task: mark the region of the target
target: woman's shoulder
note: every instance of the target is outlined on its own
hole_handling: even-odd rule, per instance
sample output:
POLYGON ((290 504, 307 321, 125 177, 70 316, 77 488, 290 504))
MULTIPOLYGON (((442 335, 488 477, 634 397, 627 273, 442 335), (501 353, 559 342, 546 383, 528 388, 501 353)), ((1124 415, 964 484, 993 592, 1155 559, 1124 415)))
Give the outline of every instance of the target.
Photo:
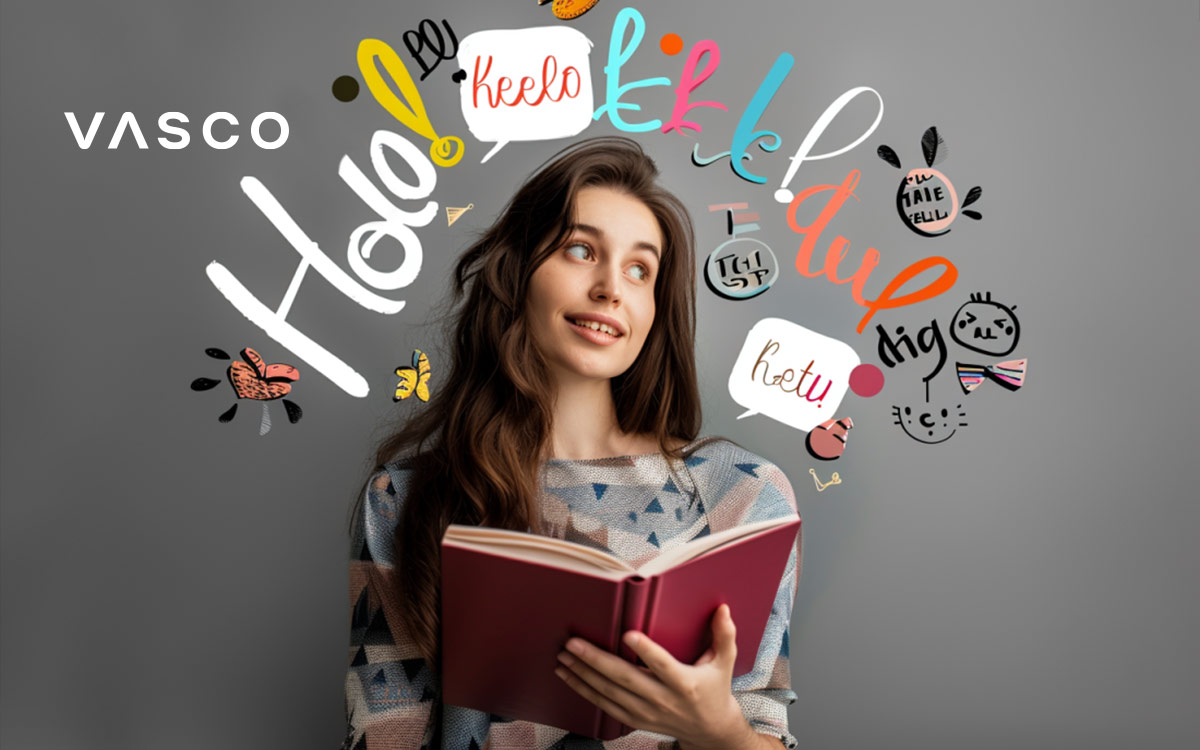
POLYGON ((725 438, 709 437, 691 442, 684 450, 684 461, 711 513, 732 514, 738 516, 734 523, 744 523, 798 513, 793 489, 784 471, 771 461, 725 438))

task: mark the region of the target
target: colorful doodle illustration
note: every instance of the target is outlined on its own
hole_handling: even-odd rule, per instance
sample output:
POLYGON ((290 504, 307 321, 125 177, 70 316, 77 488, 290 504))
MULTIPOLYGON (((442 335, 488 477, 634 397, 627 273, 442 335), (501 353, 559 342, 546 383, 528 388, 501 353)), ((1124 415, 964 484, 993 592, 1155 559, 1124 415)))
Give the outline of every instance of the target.
POLYGON ((359 44, 356 55, 357 64, 365 82, 378 103, 398 121, 417 134, 431 141, 429 152, 431 161, 439 166, 448 167, 458 164, 464 153, 464 143, 458 136, 439 136, 427 115, 421 95, 402 60, 391 46, 379 39, 362 39, 359 44), (399 88, 400 97, 385 80, 379 70, 380 64, 399 88))
POLYGON ((467 36, 459 46, 457 58, 459 67, 468 73, 469 82, 460 87, 460 109, 469 130, 477 140, 495 143, 480 163, 486 163, 509 142, 551 140, 576 135, 591 125, 593 114, 593 94, 589 63, 591 41, 580 31, 562 25, 511 30, 500 29, 475 32, 467 36))
POLYGON ((1019 320, 1015 314, 1016 305, 1009 307, 993 300, 990 291, 985 294, 971 294, 969 300, 958 309, 951 322, 950 331, 952 339, 966 348, 978 353, 994 356, 1003 356, 1013 352, 1019 340, 1020 330, 1019 320))
POLYGON ((400 379, 395 390, 393 401, 397 402, 408 398, 415 393, 421 401, 429 401, 430 394, 428 382, 431 374, 431 369, 427 355, 419 349, 414 349, 412 356, 412 367, 399 367, 395 369, 395 373, 400 379))
POLYGON ((552 11, 557 18, 564 20, 572 20, 582 15, 595 6, 598 0, 553 0, 552 11))
POLYGON ((860 200, 854 192, 861 176, 860 170, 850 170, 841 185, 825 184, 813 185, 794 196, 787 210, 788 227, 804 237, 796 254, 795 266, 798 273, 809 278, 824 276, 836 285, 850 284, 850 293, 855 302, 868 309, 855 328, 861 334, 876 312, 911 305, 936 297, 952 288, 958 276, 957 268, 949 259, 939 256, 931 256, 910 264, 891 279, 874 300, 864 298, 864 290, 874 269, 879 265, 882 255, 875 247, 868 247, 855 271, 849 274, 840 273, 839 268, 848 251, 849 239, 839 234, 830 243, 821 268, 813 269, 812 265, 818 242, 827 227, 850 197, 860 200), (832 193, 812 223, 802 226, 797 218, 800 208, 808 199, 826 192, 832 193), (896 296, 912 280, 939 266, 943 271, 921 288, 896 296))
POLYGON ((727 231, 733 238, 719 245, 708 257, 704 266, 704 274, 707 285, 716 294, 727 299, 742 300, 753 298, 767 291, 778 277, 779 267, 775 255, 765 243, 753 238, 743 238, 738 235, 760 229, 757 221, 760 214, 746 211, 748 203, 709 205, 709 211, 725 211, 727 231))
MULTIPOLYGON (((726 157, 730 158, 730 166, 741 179, 757 184, 764 184, 767 178, 749 172, 742 162, 754 159, 749 150, 755 143, 764 152, 774 152, 781 146, 782 140, 778 133, 770 130, 753 130, 790 71, 794 63, 794 57, 788 53, 781 53, 751 99, 739 120, 732 139, 730 149, 708 157, 702 157, 699 153, 699 143, 693 146, 692 163, 697 166, 704 167, 726 157)), ((661 79, 668 85, 670 79, 661 79)))
POLYGON ((1027 359, 1020 359, 1001 362, 996 365, 981 365, 956 363, 956 367, 958 378, 964 393, 969 393, 975 390, 986 380, 990 379, 1012 392, 1021 388, 1025 383, 1027 367, 1027 359))
POLYGON ((832 419, 822 423, 809 432, 806 442, 806 448, 813 457, 825 461, 839 459, 843 454, 847 446, 848 431, 854 427, 852 419, 848 417, 837 419, 832 419))
MULTIPOLYGON (((719 101, 691 101, 690 97, 693 92, 715 73, 720 64, 720 48, 716 42, 710 39, 696 42, 690 50, 680 76, 679 83, 675 90, 675 100, 670 118, 662 125, 661 132, 668 133, 674 131, 685 136, 687 129, 699 134, 704 128, 697 122, 684 119, 690 111, 702 107, 728 111, 727 106, 719 101)), ((667 55, 675 54, 682 49, 682 40, 676 35, 668 34, 660 42, 660 47, 667 55)))
POLYGON ((455 59, 458 49, 458 40, 448 21, 443 20, 442 25, 448 36, 452 48, 447 52, 446 40, 437 24, 430 19, 423 19, 415 30, 408 30, 403 33, 402 40, 409 52, 423 70, 419 80, 423 81, 444 61, 455 59), (423 54, 427 48, 431 55, 431 61, 427 62, 423 54))
POLYGON ((848 388, 849 373, 860 363, 857 353, 846 343, 781 318, 765 318, 758 321, 749 331, 729 376, 728 390, 733 400, 747 409, 738 419, 761 413, 796 429, 807 432, 828 419, 830 414, 838 408, 848 388))
MULTIPOLYGON (((290 422, 297 423, 303 415, 302 409, 295 403, 283 398, 291 392, 293 382, 299 380, 301 374, 294 366, 286 364, 266 364, 257 351, 248 347, 241 351, 242 361, 233 361, 227 369, 227 378, 239 400, 248 399, 264 402, 260 435, 265 435, 271 428, 271 421, 266 401, 281 399, 290 422)), ((208 378, 198 378, 191 382, 191 390, 206 391, 218 386, 221 381, 208 378)), ((237 413, 238 405, 236 400, 232 407, 217 418, 222 423, 229 423, 237 413)), ((210 357, 222 360, 232 359, 227 353, 217 348, 209 348, 204 351, 210 357)))
POLYGON ((935 319, 917 331, 916 344, 906 332, 904 326, 897 326, 894 337, 881 325, 875 326, 878 334, 877 352, 880 359, 889 369, 907 361, 901 347, 907 348, 908 356, 914 359, 923 354, 928 354, 937 351, 937 363, 933 368, 922 380, 926 388, 926 400, 928 400, 929 383, 942 369, 947 358, 947 348, 938 323, 935 319))
POLYGON ((339 101, 344 102, 349 102, 354 100, 358 96, 360 89, 360 85, 357 79, 349 75, 343 75, 335 79, 331 87, 333 96, 339 101))
POLYGON ((474 204, 470 203, 467 207, 446 207, 447 226, 451 226, 466 212, 474 208, 474 204))
POLYGON ((851 391, 860 397, 869 398, 878 394, 883 388, 885 381, 883 372, 873 364, 863 363, 854 368, 851 372, 849 378, 849 386, 851 391))
MULTIPOLYGON (((935 127, 929 127, 920 141, 927 168, 914 168, 907 173, 897 192, 896 203, 898 212, 907 227, 918 234, 928 237, 942 236, 950 231, 950 226, 963 208, 974 203, 981 197, 982 189, 977 186, 970 189, 960 204, 957 193, 953 185, 942 172, 932 168, 946 158, 948 150, 942 137, 935 127)), ((886 145, 881 145, 876 152, 880 158, 897 169, 902 169, 900 160, 893 149, 886 145)), ((977 221, 983 216, 975 210, 962 210, 962 214, 977 221)))
MULTIPOLYGON (((286 320, 310 267, 350 300, 369 310, 382 314, 394 314, 404 309, 406 302, 375 293, 372 289, 391 291, 409 286, 418 276, 424 255, 420 240, 413 227, 425 227, 437 216, 438 202, 430 200, 417 211, 405 211, 389 199, 347 154, 339 161, 338 176, 379 218, 365 221, 349 234, 346 257, 357 280, 321 249, 260 180, 247 174, 240 182, 241 189, 301 257, 281 302, 273 311, 220 261, 211 261, 205 270, 210 282, 235 308, 263 332, 354 397, 364 398, 370 390, 366 379, 349 364, 286 320), (394 269, 382 272, 369 263, 375 244, 385 236, 396 240, 403 249, 403 261, 394 269)), ((371 136, 370 153, 376 176, 394 197, 404 201, 425 199, 432 193, 438 180, 434 164, 411 141, 395 132, 380 129, 371 136), (403 160, 416 178, 416 184, 409 183, 396 174, 390 162, 388 151, 403 160)))
POLYGON ((822 492, 829 487, 833 485, 840 484, 842 481, 838 472, 833 472, 830 481, 825 483, 822 483, 817 476, 815 469, 811 468, 809 470, 810 475, 812 475, 818 492, 822 492))
POLYGON ((892 406, 895 424, 900 425, 905 434, 916 441, 926 444, 937 444, 947 441, 956 433, 958 428, 967 426, 966 421, 959 421, 966 417, 961 404, 957 405, 953 413, 949 408, 930 409, 926 401, 926 410, 916 414, 911 406, 892 406))

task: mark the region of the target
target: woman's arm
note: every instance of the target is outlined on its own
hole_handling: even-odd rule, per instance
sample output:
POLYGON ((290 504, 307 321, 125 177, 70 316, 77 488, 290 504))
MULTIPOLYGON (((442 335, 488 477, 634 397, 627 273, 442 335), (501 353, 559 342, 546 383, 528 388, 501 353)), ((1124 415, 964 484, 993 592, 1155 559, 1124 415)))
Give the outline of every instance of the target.
POLYGON ((430 719, 437 690, 436 679, 403 627, 396 595, 394 531, 403 503, 403 487, 397 489, 387 471, 375 475, 367 485, 361 511, 355 519, 351 535, 350 590, 351 625, 349 663, 345 684, 347 735, 342 747, 347 750, 370 747, 386 747, 398 750, 414 750, 425 747, 432 737, 430 719))

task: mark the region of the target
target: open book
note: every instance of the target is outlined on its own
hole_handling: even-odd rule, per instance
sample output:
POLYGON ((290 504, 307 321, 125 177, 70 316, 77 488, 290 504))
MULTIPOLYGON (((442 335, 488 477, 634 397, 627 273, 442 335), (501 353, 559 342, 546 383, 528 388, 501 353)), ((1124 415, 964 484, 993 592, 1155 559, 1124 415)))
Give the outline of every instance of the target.
POLYGON ((446 704, 477 709, 504 717, 549 725, 608 741, 633 731, 577 694, 553 673, 568 638, 577 636, 634 662, 637 655, 620 641, 625 630, 640 630, 682 662, 693 663, 711 644, 710 619, 721 603, 728 604, 738 632, 734 677, 752 670, 779 584, 802 522, 791 516, 745 525, 703 536, 669 550, 637 569, 605 551, 558 539, 484 527, 450 525, 442 543, 442 660, 443 700, 446 704))

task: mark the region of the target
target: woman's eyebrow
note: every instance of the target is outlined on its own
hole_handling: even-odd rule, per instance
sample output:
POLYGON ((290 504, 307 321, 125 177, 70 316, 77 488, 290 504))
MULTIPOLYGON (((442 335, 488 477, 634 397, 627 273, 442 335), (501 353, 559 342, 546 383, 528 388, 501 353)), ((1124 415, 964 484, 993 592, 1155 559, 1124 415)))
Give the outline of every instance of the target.
MULTIPOLYGON (((605 239, 605 234, 600 228, 590 225, 582 223, 576 223, 569 226, 569 231, 581 231, 592 235, 602 240, 605 239)), ((660 258, 661 254, 657 246, 649 242, 643 241, 639 241, 635 243, 635 249, 645 250, 653 253, 656 258, 660 258)))

